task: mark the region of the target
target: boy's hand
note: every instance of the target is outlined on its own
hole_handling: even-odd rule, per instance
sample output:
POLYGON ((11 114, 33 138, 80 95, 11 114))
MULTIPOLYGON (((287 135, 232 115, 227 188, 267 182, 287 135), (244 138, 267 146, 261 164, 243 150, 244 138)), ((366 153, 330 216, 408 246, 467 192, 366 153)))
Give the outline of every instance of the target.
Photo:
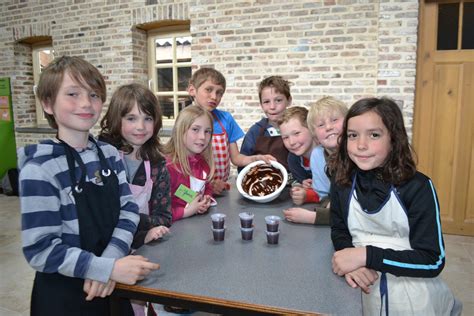
POLYGON ((298 207, 294 208, 290 208, 286 210, 283 210, 284 215, 286 220, 296 223, 303 223, 312 224, 315 222, 316 216, 316 212, 311 211, 301 208, 298 207))
POLYGON ((370 286, 372 286, 378 278, 378 274, 375 270, 366 268, 365 266, 360 268, 346 274, 345 275, 346 282, 353 288, 360 287, 362 291, 366 294, 370 294, 370 286))
POLYGON ((308 189, 312 189, 312 181, 313 183, 312 179, 305 179, 304 181, 303 179, 302 186, 303 188, 308 189))
POLYGON ((300 186, 293 186, 290 191, 290 196, 292 197, 293 203, 297 205, 301 205, 305 202, 306 196, 306 189, 300 186))
POLYGON ((332 259, 332 266, 333 272, 341 276, 342 276, 366 265, 366 247, 360 247, 358 248, 346 248, 335 252, 332 259))
POLYGON ((137 281, 142 280, 151 272, 160 268, 159 264, 151 262, 146 258, 142 256, 129 255, 129 256, 124 257, 116 260, 112 272, 110 279, 114 281, 130 285, 134 285, 137 281))
POLYGON ((276 161, 277 159, 271 155, 267 154, 265 155, 256 155, 252 156, 254 157, 253 161, 263 160, 265 163, 270 164, 271 160, 276 161))
POLYGON ((169 233, 169 228, 165 226, 156 226, 158 227, 154 227, 148 231, 145 237, 145 241, 144 239, 145 244, 146 244, 163 236, 168 233, 169 233))
POLYGON ((212 186, 213 194, 219 195, 223 193, 222 192, 226 190, 230 190, 230 184, 220 179, 217 179, 212 181, 212 186))
POLYGON ((83 289, 86 294, 87 294, 86 301, 90 301, 96 297, 101 297, 103 298, 110 295, 113 291, 115 287, 116 282, 111 280, 110 280, 106 283, 101 283, 103 282, 87 279, 84 282, 83 289))

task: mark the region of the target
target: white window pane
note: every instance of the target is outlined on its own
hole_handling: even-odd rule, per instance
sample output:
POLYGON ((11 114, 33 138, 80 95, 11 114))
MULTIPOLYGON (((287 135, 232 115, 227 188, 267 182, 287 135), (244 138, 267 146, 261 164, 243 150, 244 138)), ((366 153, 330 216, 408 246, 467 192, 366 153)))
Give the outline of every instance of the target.
POLYGON ((157 64, 164 63, 171 63, 173 58, 172 44, 173 38, 159 38, 155 40, 156 54, 156 62, 157 64))
POLYGON ((177 62, 191 62, 191 37, 189 36, 187 37, 180 37, 176 38, 176 50, 177 62))

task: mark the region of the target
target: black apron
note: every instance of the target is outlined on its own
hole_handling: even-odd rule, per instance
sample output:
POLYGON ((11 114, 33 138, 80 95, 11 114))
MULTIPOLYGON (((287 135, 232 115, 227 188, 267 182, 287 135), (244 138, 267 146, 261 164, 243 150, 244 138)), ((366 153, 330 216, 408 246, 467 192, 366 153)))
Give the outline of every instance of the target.
POLYGON ((260 154, 264 155, 266 154, 270 154, 276 158, 279 163, 281 163, 288 171, 288 151, 284 145, 283 141, 281 136, 264 136, 266 130, 268 126, 264 127, 260 127, 259 134, 256 139, 256 143, 253 155, 257 155, 260 154))
MULTIPOLYGON (((85 165, 76 150, 60 140, 64 147, 70 175, 72 192, 75 202, 78 219, 81 249, 94 253, 96 256, 100 256, 110 241, 114 229, 117 225, 120 213, 120 204, 119 185, 117 176, 109 167, 102 151, 93 138, 89 138, 97 148, 101 169, 100 177, 104 185, 97 185, 92 182, 85 182, 87 173, 85 165), (77 162, 81 172, 80 181, 76 180, 75 166, 77 162)), ((110 315, 109 297, 103 298, 97 297, 90 301, 85 300, 86 295, 83 289, 84 279, 65 276, 58 273, 48 273, 36 272, 31 299, 31 315, 52 315, 85 315, 110 315)), ((121 303, 121 315, 133 315, 133 311, 129 301, 124 299, 121 303)))

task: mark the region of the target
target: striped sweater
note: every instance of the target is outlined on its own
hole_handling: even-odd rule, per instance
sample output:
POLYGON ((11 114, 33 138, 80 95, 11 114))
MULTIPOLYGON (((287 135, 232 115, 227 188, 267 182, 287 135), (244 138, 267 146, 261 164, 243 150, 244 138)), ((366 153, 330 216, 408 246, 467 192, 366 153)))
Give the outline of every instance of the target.
MULTIPOLYGON (((70 176, 64 148, 56 139, 44 140, 36 145, 31 145, 18 149, 18 157, 21 211, 22 215, 22 244, 24 254, 29 264, 37 271, 48 273, 59 273, 66 276, 95 280, 106 283, 109 279, 116 259, 127 255, 139 220, 138 207, 133 200, 126 178, 124 168, 117 150, 112 146, 102 142, 97 142, 103 152, 108 164, 118 176, 121 209, 118 222, 113 232, 110 242, 100 257, 80 248, 80 241, 77 211, 72 197, 70 176)), ((97 181, 100 173, 100 165, 96 147, 93 143, 89 141, 87 148, 79 152, 87 170, 86 181, 97 181)), ((76 179, 80 179, 80 168, 75 167, 76 179)))

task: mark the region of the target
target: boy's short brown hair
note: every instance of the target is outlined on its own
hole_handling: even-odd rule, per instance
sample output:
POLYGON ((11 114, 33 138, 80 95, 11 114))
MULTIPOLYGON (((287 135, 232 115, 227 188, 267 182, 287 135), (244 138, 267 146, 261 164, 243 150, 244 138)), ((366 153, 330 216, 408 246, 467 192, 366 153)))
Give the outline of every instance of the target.
POLYGON ((317 117, 324 115, 330 115, 334 113, 340 113, 344 118, 347 113, 348 109, 345 103, 333 97, 329 96, 326 96, 313 103, 311 103, 307 118, 307 124, 312 134, 315 128, 315 121, 317 117))
POLYGON ((196 71, 192 76, 190 80, 189 85, 193 85, 195 89, 198 89, 205 81, 210 80, 215 84, 217 85, 221 85, 223 88, 225 92, 226 88, 226 80, 222 73, 215 69, 206 67, 203 67, 196 71))
POLYGON ((276 92, 283 94, 288 99, 286 100, 291 100, 290 85, 289 81, 288 81, 282 78, 284 77, 278 76, 271 76, 264 79, 259 83, 258 90, 259 99, 260 103, 262 103, 262 99, 261 97, 263 89, 267 88, 268 87, 272 87, 274 88, 276 92))
POLYGON ((300 121, 301 125, 307 128, 308 128, 307 123, 307 119, 308 111, 305 107, 299 106, 293 106, 288 108, 287 108, 284 112, 281 118, 278 122, 279 125, 286 123, 290 120, 294 118, 296 118, 300 121))
MULTIPOLYGON (((106 99, 106 85, 102 75, 93 65, 81 58, 76 56, 62 56, 54 60, 42 71, 36 91, 36 96, 42 102, 40 103, 48 102, 52 105, 55 103, 59 90, 63 81, 64 75, 67 71, 75 82, 83 87, 87 87, 93 90, 101 99, 104 103, 106 99)), ((53 115, 43 112, 48 122, 51 127, 57 129, 58 127, 53 115)))

